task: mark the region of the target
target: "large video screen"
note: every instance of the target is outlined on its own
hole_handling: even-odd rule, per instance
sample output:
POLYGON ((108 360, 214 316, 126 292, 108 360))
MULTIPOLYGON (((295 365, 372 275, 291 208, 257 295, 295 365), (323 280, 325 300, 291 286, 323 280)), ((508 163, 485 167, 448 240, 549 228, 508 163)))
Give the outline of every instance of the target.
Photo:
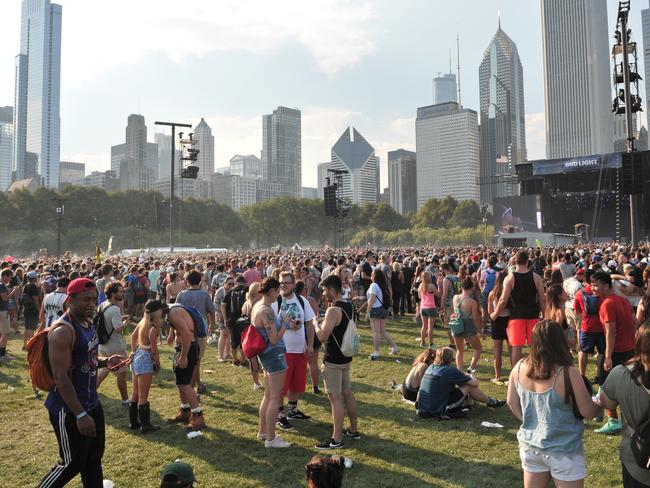
POLYGON ((522 232, 526 231, 533 232, 542 232, 542 218, 540 200, 540 195, 526 195, 524 196, 500 197, 494 199, 493 206, 494 225, 496 233, 503 233, 522 232))

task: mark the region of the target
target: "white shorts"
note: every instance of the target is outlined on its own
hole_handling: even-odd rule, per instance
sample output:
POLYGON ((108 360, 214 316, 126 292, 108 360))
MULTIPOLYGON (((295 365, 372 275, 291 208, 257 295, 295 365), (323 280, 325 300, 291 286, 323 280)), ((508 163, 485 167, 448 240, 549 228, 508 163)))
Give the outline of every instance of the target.
POLYGON ((519 451, 523 470, 532 473, 545 473, 550 472, 552 478, 557 480, 570 482, 584 479, 586 475, 585 459, 584 454, 553 454, 535 450, 529 447, 520 446, 519 451))

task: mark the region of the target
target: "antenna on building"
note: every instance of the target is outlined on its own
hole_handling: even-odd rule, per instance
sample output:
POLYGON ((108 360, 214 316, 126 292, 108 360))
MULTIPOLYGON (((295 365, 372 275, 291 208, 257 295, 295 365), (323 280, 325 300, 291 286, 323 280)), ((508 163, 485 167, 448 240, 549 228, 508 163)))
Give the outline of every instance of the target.
POLYGON ((459 107, 462 107, 461 95, 461 91, 460 62, 460 55, 459 40, 459 36, 457 33, 457 83, 458 99, 458 103, 459 107))
POLYGON ((499 31, 501 29, 500 18, 500 10, 497 11, 498 17, 498 27, 499 31))

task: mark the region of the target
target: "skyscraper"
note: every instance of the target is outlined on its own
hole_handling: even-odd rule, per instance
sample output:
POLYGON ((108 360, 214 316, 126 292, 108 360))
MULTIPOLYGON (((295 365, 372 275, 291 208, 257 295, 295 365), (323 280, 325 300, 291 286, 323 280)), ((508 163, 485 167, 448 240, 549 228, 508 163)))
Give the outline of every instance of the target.
POLYGON ((157 171, 158 160, 157 155, 157 145, 153 143, 147 143, 147 128, 145 124, 145 119, 142 115, 130 114, 126 129, 126 143, 111 147, 111 170, 115 171, 119 178, 121 190, 147 190, 153 188, 157 171))
POLYGON ((433 90, 433 104, 438 104, 452 101, 453 102, 457 102, 457 94, 456 75, 452 73, 442 74, 439 73, 437 77, 433 78, 432 84, 433 90))
POLYGON ((441 198, 449 195, 457 200, 479 200, 479 187, 477 183, 479 172, 479 143, 478 116, 475 111, 461 108, 457 103, 450 102, 442 104, 417 108, 416 129, 417 189, 418 209, 431 198, 441 198))
POLYGON ((646 118, 646 124, 650 127, 650 101, 648 95, 650 92, 650 8, 646 8, 641 11, 642 19, 642 36, 644 71, 645 88, 646 98, 645 102, 646 110, 645 108, 646 118))
POLYGON ((395 211, 403 215, 409 213, 413 213, 417 211, 417 195, 415 190, 417 183, 416 153, 402 149, 388 152, 388 172, 390 204, 395 211))
POLYGON ((215 170, 215 152, 214 137, 211 129, 202 117, 200 123, 194 128, 194 139, 198 141, 194 148, 199 150, 199 152, 196 164, 199 167, 198 178, 204 180, 208 180, 215 170))
POLYGON ((324 188, 327 184, 328 170, 332 162, 324 162, 317 165, 317 170, 318 186, 317 184, 318 192, 318 199, 324 199, 324 188))
POLYGON ((12 182, 12 158, 14 134, 13 117, 13 107, 7 106, 5 107, 0 107, 0 192, 5 192, 12 182))
POLYGON ((354 204, 377 203, 379 196, 379 175, 380 162, 379 157, 375 155, 374 149, 354 127, 347 127, 331 151, 331 162, 328 169, 348 171, 343 176, 340 197, 348 199, 354 204))
POLYGON ((263 136, 262 169, 263 178, 268 182, 281 184, 281 195, 300 198, 302 185, 301 170, 301 114, 299 110, 280 106, 270 114, 263 116, 263 136))
POLYGON ((243 177, 256 178, 262 178, 261 163, 259 158, 252 154, 250 155, 235 155, 230 159, 229 174, 243 177))
POLYGON ((482 202, 491 203, 495 197, 516 195, 519 189, 516 185, 497 181, 499 175, 514 174, 514 165, 527 159, 525 132, 524 90, 523 69, 515 43, 511 39, 502 29, 499 22, 498 29, 485 51, 479 69, 480 113, 480 198, 482 202))
POLYGON ((546 156, 552 159, 612 152, 613 145, 613 133, 611 111, 611 83, 609 49, 608 42, 610 32, 607 23, 607 0, 541 0, 541 14, 546 126, 546 156))
POLYGON ((62 6, 46 0, 22 0, 20 53, 16 57, 15 73, 14 150, 14 166, 18 180, 29 176, 29 166, 35 163, 37 172, 41 177, 44 186, 58 189, 59 181, 60 129, 60 95, 62 6))

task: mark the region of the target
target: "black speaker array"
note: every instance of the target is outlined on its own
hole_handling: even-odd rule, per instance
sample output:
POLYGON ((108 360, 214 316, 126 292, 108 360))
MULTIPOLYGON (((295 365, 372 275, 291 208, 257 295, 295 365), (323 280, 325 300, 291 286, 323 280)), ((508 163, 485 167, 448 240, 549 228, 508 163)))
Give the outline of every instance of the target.
POLYGON ((331 217, 336 217, 338 214, 337 202, 336 193, 336 185, 331 185, 324 187, 324 203, 325 215, 331 217))
POLYGON ((634 195, 643 194, 644 190, 644 167, 643 160, 647 153, 637 152, 631 153, 623 153, 623 158, 621 172, 621 190, 624 195, 634 195))

